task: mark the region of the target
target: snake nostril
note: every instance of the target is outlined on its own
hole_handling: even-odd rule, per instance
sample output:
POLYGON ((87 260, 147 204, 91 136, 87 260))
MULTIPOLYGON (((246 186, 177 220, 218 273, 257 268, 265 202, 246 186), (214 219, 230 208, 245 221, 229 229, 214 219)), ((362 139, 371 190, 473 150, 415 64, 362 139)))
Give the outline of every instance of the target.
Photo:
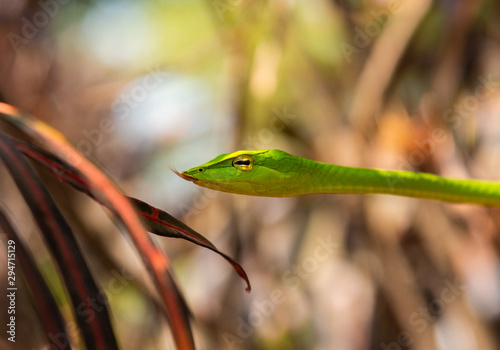
POLYGON ((198 171, 199 172, 203 172, 203 168, 199 168, 198 171))

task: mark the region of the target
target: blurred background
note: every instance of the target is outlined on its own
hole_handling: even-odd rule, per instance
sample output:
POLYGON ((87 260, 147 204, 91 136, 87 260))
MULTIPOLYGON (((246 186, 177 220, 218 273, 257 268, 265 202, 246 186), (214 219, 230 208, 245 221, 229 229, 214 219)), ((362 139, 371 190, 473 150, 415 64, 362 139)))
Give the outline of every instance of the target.
MULTIPOLYGON (((443 1, 377 0, 330 1, 192 0, 101 1, 93 0, 0 0, 0 100, 26 110, 65 134, 80 151, 102 166, 127 194, 161 208, 185 222, 243 265, 254 287, 250 295, 229 265, 216 254, 180 240, 155 238, 171 259, 180 287, 193 314, 194 336, 198 349, 370 349, 500 350, 500 210, 471 205, 452 205, 432 201, 386 196, 340 195, 316 195, 279 199, 239 196, 202 189, 175 176, 169 167, 183 171, 220 155, 242 149, 278 149, 316 160, 340 165, 430 172, 450 177, 500 180, 500 3, 493 0, 443 1)), ((123 349, 174 349, 167 325, 158 312, 141 260, 98 205, 65 186, 47 178, 53 194, 76 231, 88 262, 108 295, 116 333, 123 349)), ((28 241, 66 315, 69 310, 50 259, 22 201, 2 165, 0 169, 0 200, 28 241)), ((1 336, 2 349, 44 349, 43 329, 31 308, 27 288, 18 299, 18 341, 14 347, 1 336)), ((0 257, 5 262, 6 249, 1 250, 0 257)))

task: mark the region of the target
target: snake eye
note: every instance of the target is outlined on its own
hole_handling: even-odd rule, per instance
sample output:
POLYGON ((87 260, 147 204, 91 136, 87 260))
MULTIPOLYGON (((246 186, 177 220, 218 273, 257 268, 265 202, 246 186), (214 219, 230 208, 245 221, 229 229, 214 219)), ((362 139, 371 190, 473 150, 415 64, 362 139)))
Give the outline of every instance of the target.
POLYGON ((252 169, 253 165, 253 158, 249 155, 241 155, 233 159, 232 165, 237 169, 243 171, 248 171, 252 169))

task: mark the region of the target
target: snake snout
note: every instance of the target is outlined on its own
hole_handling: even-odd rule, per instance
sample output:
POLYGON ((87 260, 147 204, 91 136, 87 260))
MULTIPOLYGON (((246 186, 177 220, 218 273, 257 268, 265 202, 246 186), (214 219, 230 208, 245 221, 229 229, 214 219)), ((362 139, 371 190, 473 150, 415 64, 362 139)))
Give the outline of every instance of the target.
POLYGON ((174 169, 171 169, 174 173, 183 179, 189 181, 193 182, 197 180, 196 178, 186 174, 185 172, 181 172, 181 173, 174 169))

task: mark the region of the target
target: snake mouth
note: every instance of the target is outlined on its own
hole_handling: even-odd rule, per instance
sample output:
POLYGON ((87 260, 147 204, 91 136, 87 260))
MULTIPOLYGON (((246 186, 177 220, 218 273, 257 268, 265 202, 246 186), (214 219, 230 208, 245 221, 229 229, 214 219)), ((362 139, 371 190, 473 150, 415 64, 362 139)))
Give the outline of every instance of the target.
POLYGON ((185 172, 180 173, 176 170, 172 168, 171 169, 175 174, 183 179, 188 181, 195 182, 197 179, 195 177, 185 174, 185 172))

